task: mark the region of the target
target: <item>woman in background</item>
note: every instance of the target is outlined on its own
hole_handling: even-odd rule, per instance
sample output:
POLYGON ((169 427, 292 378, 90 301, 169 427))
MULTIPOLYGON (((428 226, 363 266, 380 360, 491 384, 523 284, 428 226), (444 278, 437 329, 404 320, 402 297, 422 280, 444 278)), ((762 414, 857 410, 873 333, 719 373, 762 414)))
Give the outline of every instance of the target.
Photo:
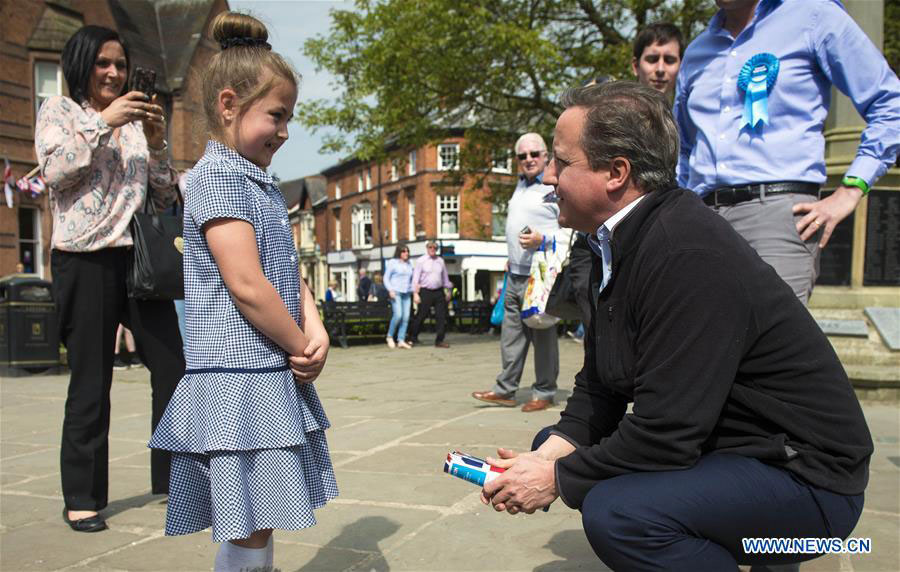
POLYGON ((387 334, 386 341, 389 348, 411 349, 411 345, 405 340, 409 320, 412 294, 412 279, 413 269, 409 261, 409 248, 403 243, 397 245, 394 255, 387 263, 384 278, 384 283, 391 301, 392 309, 392 317, 387 334), (394 337, 396 333, 396 344, 394 337))

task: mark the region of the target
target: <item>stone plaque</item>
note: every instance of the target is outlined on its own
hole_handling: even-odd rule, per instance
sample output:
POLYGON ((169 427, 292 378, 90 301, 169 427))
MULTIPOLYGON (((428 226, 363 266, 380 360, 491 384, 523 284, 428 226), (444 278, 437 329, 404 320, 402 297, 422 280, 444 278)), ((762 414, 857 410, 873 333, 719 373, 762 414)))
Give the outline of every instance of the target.
POLYGON ((865 258, 863 282, 864 286, 900 286, 900 192, 874 190, 869 193, 868 198, 865 258))
POLYGON ((816 321, 824 333, 829 336, 840 336, 859 337, 868 338, 868 328, 864 320, 848 320, 826 319, 817 319, 816 321))
POLYGON ((872 322, 887 347, 893 351, 900 351, 900 308, 892 307, 866 307, 864 311, 866 315, 872 322))
MULTIPOLYGON (((819 274, 816 281, 816 285, 843 286, 849 286, 851 282, 851 268, 854 220, 854 214, 852 213, 836 226, 824 250, 821 250, 819 258, 819 274)), ((821 193, 822 198, 829 196, 833 191, 821 193)))

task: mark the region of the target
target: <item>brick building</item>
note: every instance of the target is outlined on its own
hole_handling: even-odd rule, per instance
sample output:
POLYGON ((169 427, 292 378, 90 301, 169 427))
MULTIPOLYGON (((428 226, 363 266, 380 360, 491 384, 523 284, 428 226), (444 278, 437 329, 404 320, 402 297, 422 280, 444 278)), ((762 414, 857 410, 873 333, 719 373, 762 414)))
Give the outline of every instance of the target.
MULTIPOLYGON (((200 116, 200 86, 192 77, 192 70, 202 67, 219 48, 205 34, 213 17, 228 8, 227 0, 30 0, 23 2, 3 1, 0 5, 0 21, 4 25, 0 46, 0 69, 5 70, 0 85, 0 156, 9 160, 14 178, 20 178, 36 166, 34 147, 34 127, 39 106, 47 97, 68 93, 60 66, 60 58, 65 42, 81 26, 91 24, 117 29, 129 49, 131 70, 136 66, 151 67, 157 71, 157 90, 168 117, 168 141, 173 164, 178 169, 189 168, 202 154, 206 138, 197 127, 200 116)), ((20 263, 26 270, 50 279, 50 241, 52 225, 46 192, 36 196, 15 192, 13 208, 0 204, 0 275, 12 274, 20 263)))
POLYGON ((482 185, 470 177, 460 182, 456 172, 460 148, 465 143, 461 131, 451 131, 444 141, 405 151, 393 151, 389 160, 379 164, 351 159, 325 169, 327 199, 314 207, 316 241, 326 257, 331 279, 336 280, 346 299, 354 300, 359 268, 365 268, 370 274, 383 269, 384 262, 392 257, 397 243, 407 243, 412 259, 425 254, 425 242, 430 239, 439 243, 452 280, 461 293, 463 300, 489 299, 502 275, 507 255, 505 240, 505 213, 489 200, 489 183, 515 185, 511 158, 496 161, 482 185))
POLYGON ((300 274, 316 299, 323 299, 328 280, 328 270, 324 255, 316 239, 314 210, 327 200, 326 181, 322 175, 315 175, 279 183, 279 188, 286 201, 295 244, 299 258, 300 274))

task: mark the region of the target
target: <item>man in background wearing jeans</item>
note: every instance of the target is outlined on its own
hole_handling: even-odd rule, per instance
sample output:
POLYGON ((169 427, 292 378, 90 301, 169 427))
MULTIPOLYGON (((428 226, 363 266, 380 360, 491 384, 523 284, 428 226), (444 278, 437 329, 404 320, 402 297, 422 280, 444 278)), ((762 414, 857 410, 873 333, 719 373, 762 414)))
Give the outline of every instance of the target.
POLYGON ((453 286, 450 281, 444 260, 437 253, 437 244, 431 240, 426 245, 426 254, 420 257, 415 264, 412 281, 413 285, 413 300, 417 307, 415 318, 411 330, 411 341, 415 344, 419 344, 418 335, 422 324, 430 313, 431 308, 435 307, 436 333, 435 348, 450 348, 449 344, 444 341, 449 302, 453 286))

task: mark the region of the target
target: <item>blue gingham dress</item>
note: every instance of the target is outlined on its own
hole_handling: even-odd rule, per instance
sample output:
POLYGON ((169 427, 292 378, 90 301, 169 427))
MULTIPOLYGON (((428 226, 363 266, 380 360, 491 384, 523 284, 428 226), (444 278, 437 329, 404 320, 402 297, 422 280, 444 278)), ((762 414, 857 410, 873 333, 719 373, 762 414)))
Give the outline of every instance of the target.
POLYGON ((276 289, 293 318, 299 323, 302 309, 298 263, 284 199, 270 176, 229 148, 212 140, 191 173, 185 197, 184 230, 184 258, 186 309, 186 370, 148 446, 173 452, 165 533, 169 535, 187 534, 212 527, 214 542, 245 538, 258 529, 272 528, 294 530, 315 525, 314 511, 338 494, 325 435, 329 423, 312 384, 297 384, 288 368, 286 353, 246 320, 232 301, 200 228, 213 219, 239 219, 253 224, 263 272, 276 289))

